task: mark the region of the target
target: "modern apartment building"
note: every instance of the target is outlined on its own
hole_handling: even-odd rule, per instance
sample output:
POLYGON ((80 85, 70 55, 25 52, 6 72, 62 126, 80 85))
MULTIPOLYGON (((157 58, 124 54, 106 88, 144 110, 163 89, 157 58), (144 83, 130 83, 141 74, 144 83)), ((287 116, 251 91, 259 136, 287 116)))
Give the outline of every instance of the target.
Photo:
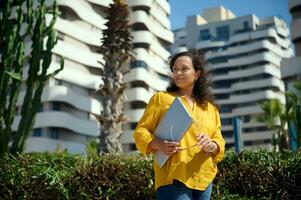
POLYGON ((301 1, 299 0, 288 0, 289 10, 291 14, 292 18, 292 21, 290 29, 291 31, 291 39, 295 47, 295 57, 287 59, 283 59, 282 63, 281 64, 281 69, 282 79, 284 80, 286 87, 287 90, 291 90, 294 88, 293 87, 292 83, 297 80, 301 81, 301 27, 301 1))
POLYGON ((284 84, 281 78, 280 67, 280 63, 283 58, 288 58, 292 56, 292 50, 290 47, 289 32, 284 21, 277 17, 271 17, 260 19, 252 14, 246 16, 236 17, 231 11, 221 7, 206 9, 202 15, 188 16, 185 27, 175 30, 175 41, 171 48, 173 52, 194 49, 202 51, 208 61, 207 68, 212 74, 213 88, 213 92, 217 99, 217 103, 221 106, 221 111, 222 131, 225 138, 227 147, 232 147, 234 143, 232 120, 235 117, 240 117, 242 122, 242 138, 245 148, 269 148, 272 136, 272 131, 267 129, 265 125, 254 120, 255 116, 262 112, 257 103, 264 100, 277 98, 285 104, 284 84))
POLYGON ((125 129, 124 133, 121 139, 125 151, 130 151, 135 149, 133 138, 133 133, 137 123, 141 117, 150 98, 155 92, 165 90, 170 80, 168 75, 169 69, 167 62, 170 55, 167 49, 173 42, 173 34, 170 28, 169 14, 170 12, 170 6, 167 0, 155 0, 151 1, 147 0, 129 0, 127 1, 131 11, 130 21, 132 30, 134 49, 136 61, 132 62, 130 66, 130 73, 126 75, 125 79, 128 84, 127 97, 126 113, 129 119, 129 122, 125 129))
MULTIPOLYGON (((97 138, 100 132, 100 127, 93 114, 99 114, 101 109, 100 97, 95 91, 102 83, 99 76, 101 56, 97 52, 105 22, 105 10, 112 1, 108 0, 58 0, 59 9, 61 13, 55 25, 59 39, 57 44, 53 50, 54 55, 49 72, 59 68, 59 56, 63 56, 65 60, 65 69, 46 83, 42 96, 42 103, 37 115, 33 133, 27 140, 26 151, 54 151, 58 148, 66 149, 72 153, 84 153, 87 141, 97 138)), ((122 138, 126 152, 133 148, 132 132, 150 97, 157 90, 163 90, 167 86, 168 80, 167 71, 165 67, 169 53, 165 48, 173 42, 173 34, 170 30, 170 23, 168 17, 170 8, 167 0, 155 0, 151 1, 129 0, 128 4, 131 12, 130 20, 135 50, 135 56, 137 60, 130 65, 130 73, 126 75, 125 79, 128 84, 126 111, 130 120, 125 127, 126 131, 122 138)), ((21 117, 17 116, 13 124, 13 130, 16 130, 21 117)), ((23 91, 18 102, 20 107, 24 95, 25 87, 24 83, 23 91)), ((28 44, 26 54, 29 55, 30 44, 28 44)))

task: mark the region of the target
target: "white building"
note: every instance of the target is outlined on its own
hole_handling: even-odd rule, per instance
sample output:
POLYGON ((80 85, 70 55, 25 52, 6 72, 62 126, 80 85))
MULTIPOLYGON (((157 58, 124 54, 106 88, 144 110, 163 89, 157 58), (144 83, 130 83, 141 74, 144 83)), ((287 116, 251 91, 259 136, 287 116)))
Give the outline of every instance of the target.
MULTIPOLYGON (((26 151, 54 151, 58 148, 67 149, 72 153, 84 153, 87 141, 97 138, 100 132, 100 127, 93 114, 99 114, 101 109, 100 96, 94 92, 102 83, 99 76, 101 56, 96 51, 100 43, 105 22, 105 10, 112 1, 108 0, 57 0, 61 14, 57 19, 55 27, 58 33, 59 40, 53 51, 54 55, 49 71, 53 71, 59 67, 59 56, 63 56, 65 60, 64 70, 46 83, 42 96, 42 104, 36 117, 33 134, 27 139, 26 151)), ((128 4, 131 10, 130 20, 137 62, 132 63, 130 73, 126 75, 125 79, 129 86, 126 92, 128 97, 126 109, 130 122, 125 126, 126 131, 122 138, 126 150, 133 149, 132 132, 143 111, 151 95, 157 90, 164 90, 168 82, 166 63, 169 54, 165 48, 173 42, 173 35, 170 29, 170 23, 168 18, 170 10, 168 0, 141 1, 135 0, 129 0, 128 4)), ((13 124, 13 130, 16 130, 21 116, 17 116, 13 124)), ((17 105, 21 106, 25 90, 23 86, 23 91, 17 105)), ((29 56, 30 43, 26 52, 29 56)), ((19 107, 18 114, 21 112, 19 107)))
POLYGON ((136 149, 134 143, 133 136, 132 136, 137 123, 141 117, 148 102, 151 96, 157 91, 165 90, 170 80, 168 75, 169 69, 167 62, 170 55, 166 48, 173 43, 173 34, 170 29, 169 12, 170 14, 170 6, 167 0, 155 0, 151 1, 147 0, 129 0, 127 1, 131 11, 130 23, 132 28, 133 42, 136 61, 130 64, 131 72, 125 76, 125 80, 128 84, 128 89, 126 93, 128 98, 126 108, 126 113, 129 119, 129 122, 121 139, 121 140, 124 145, 124 150, 128 151, 136 149))
POLYGON ((240 17, 236 17, 231 11, 221 7, 205 10, 202 16, 198 15, 188 17, 186 23, 185 27, 175 30, 175 42, 171 49, 175 52, 192 49, 203 51, 208 62, 207 69, 212 73, 213 91, 221 108, 222 131, 225 138, 227 147, 233 146, 234 140, 232 122, 232 118, 237 116, 242 119, 242 138, 246 148, 269 148, 272 136, 272 131, 268 130, 264 124, 256 122, 253 116, 262 112, 257 103, 264 100, 277 98, 285 104, 284 85, 281 79, 280 67, 280 63, 283 58, 288 58, 292 56, 292 51, 289 40, 289 32, 284 21, 281 18, 273 17, 258 19, 254 14, 240 17))

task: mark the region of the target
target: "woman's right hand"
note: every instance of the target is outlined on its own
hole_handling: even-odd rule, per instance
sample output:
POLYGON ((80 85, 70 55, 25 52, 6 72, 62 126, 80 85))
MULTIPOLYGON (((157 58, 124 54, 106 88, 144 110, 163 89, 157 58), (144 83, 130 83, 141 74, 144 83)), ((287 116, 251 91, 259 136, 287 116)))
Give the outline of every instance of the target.
POLYGON ((166 140, 161 140, 157 138, 153 139, 149 145, 150 145, 150 148, 154 149, 156 151, 158 150, 169 156, 174 154, 175 153, 180 150, 179 146, 179 142, 174 142, 166 140))

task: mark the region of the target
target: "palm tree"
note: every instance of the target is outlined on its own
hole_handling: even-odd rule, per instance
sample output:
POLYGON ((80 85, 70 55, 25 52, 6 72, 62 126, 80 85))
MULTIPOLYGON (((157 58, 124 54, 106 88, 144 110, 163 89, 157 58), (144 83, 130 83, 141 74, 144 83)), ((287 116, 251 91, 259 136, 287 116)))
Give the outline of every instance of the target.
POLYGON ((297 143, 297 147, 300 147, 301 145, 301 81, 298 81, 293 84, 295 90, 292 92, 287 92, 286 94, 288 98, 287 111, 288 117, 290 124, 295 126, 297 134, 295 135, 297 136, 293 136, 292 140, 295 140, 297 143))
POLYGON ((124 114, 123 109, 125 100, 125 96, 124 92, 126 88, 126 84, 123 80, 124 74, 128 73, 128 64, 132 57, 132 45, 131 43, 132 37, 129 31, 129 24, 128 20, 129 12, 127 5, 121 0, 114 0, 107 10, 107 23, 105 24, 107 27, 103 32, 102 44, 99 49, 99 51, 103 56, 105 63, 101 63, 103 67, 101 70, 101 78, 103 82, 98 91, 100 92, 102 108, 101 114, 97 118, 101 125, 100 142, 100 152, 109 153, 118 153, 122 152, 122 147, 119 140, 122 133, 122 125, 128 120, 124 114))
POLYGON ((263 111, 262 115, 257 116, 256 120, 259 122, 262 122, 266 124, 268 128, 275 131, 273 135, 273 142, 272 140, 273 145, 276 150, 280 149, 281 150, 286 149, 288 148, 287 129, 287 124, 286 126, 287 120, 285 106, 281 104, 281 102, 277 99, 271 99, 273 100, 268 100, 258 104, 263 111))

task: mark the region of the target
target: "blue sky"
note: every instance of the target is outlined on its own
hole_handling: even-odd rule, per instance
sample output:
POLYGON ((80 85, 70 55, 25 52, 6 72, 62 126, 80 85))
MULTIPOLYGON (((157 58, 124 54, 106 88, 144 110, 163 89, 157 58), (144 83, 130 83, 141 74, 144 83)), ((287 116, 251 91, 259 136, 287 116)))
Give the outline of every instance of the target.
POLYGON ((226 8, 230 9, 236 16, 242 16, 246 15, 253 14, 260 18, 271 16, 280 16, 286 20, 288 26, 291 21, 291 17, 288 10, 288 0, 169 0, 171 8, 171 13, 170 17, 171 23, 171 28, 172 30, 183 27, 185 24, 187 16, 192 15, 201 14, 203 10, 210 7, 214 7, 222 5, 226 8))

